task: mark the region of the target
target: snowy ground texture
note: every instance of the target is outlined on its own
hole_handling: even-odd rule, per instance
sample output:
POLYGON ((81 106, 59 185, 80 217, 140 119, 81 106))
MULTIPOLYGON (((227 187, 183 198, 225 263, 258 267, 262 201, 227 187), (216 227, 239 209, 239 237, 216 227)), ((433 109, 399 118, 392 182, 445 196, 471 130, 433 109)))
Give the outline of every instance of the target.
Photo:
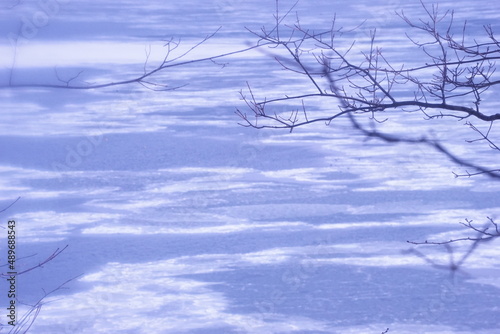
MULTIPOLYGON (((249 52, 222 59, 182 66, 160 73, 158 78, 172 87, 187 85, 175 91, 153 92, 136 84, 89 91, 39 88, 0 89, 0 209, 21 195, 21 200, 1 215, 2 227, 13 217, 17 222, 19 258, 18 267, 28 268, 41 262, 57 248, 69 247, 49 264, 18 277, 19 317, 48 292, 72 278, 66 288, 48 296, 30 332, 39 334, 152 333, 380 333, 389 328, 388 333, 498 333, 500 326, 500 254, 498 242, 480 246, 457 274, 433 267, 410 251, 406 240, 442 240, 471 234, 460 225, 466 218, 485 223, 488 217, 500 217, 500 184, 484 177, 455 179, 451 171, 464 172, 441 156, 417 146, 388 146, 376 141, 366 141, 343 120, 329 126, 318 124, 292 133, 239 127, 234 108, 245 108, 237 93, 249 82, 256 90, 277 97, 282 86, 306 92, 311 89, 263 53, 249 52)), ((0 85, 32 83, 56 84, 80 74, 71 84, 91 84, 126 79, 141 74, 148 54, 151 69, 162 59, 164 41, 172 37, 182 41, 173 58, 221 27, 219 33, 185 58, 194 59, 245 48, 257 40, 244 27, 256 30, 273 24, 275 0, 158 1, 7 0, 0 3, 0 85)), ((393 11, 402 11, 416 18, 424 16, 418 0, 303 1, 296 6, 302 25, 324 30, 334 15, 348 28, 368 19, 366 29, 376 28, 388 53, 397 53, 406 28, 393 11)), ((499 24, 499 2, 439 1, 443 9, 456 9, 455 20, 467 20, 473 32, 481 32, 481 24, 499 24)), ((459 122, 437 121, 430 125, 417 114, 411 129, 396 115, 386 126, 418 132, 432 132, 444 141, 459 134, 474 136, 459 122)), ((492 151, 479 145, 470 147, 457 140, 448 142, 457 153, 471 153, 482 162, 498 162, 492 151)), ((426 246, 417 249, 444 266, 451 260, 444 247, 426 246)), ((1 282, 1 323, 6 324, 6 282, 1 282)), ((469 244, 454 245, 454 255, 457 259, 469 244)), ((2 241, 0 260, 5 264, 6 242, 2 241)), ((280 2, 283 10, 294 4, 288 0, 280 2)), ((0 332, 14 332, 6 325, 0 332)))

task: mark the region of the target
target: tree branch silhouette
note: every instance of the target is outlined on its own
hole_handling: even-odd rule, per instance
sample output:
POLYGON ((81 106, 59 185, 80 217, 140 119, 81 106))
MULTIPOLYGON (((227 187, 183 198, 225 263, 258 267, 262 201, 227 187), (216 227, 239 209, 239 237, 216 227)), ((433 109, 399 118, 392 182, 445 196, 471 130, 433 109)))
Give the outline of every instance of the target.
POLYGON ((237 109, 236 114, 240 117, 242 126, 257 128, 282 128, 291 130, 317 122, 329 123, 341 117, 347 117, 354 128, 369 138, 377 138, 388 143, 424 144, 439 152, 456 164, 474 170, 465 174, 453 173, 458 177, 483 174, 496 179, 500 179, 500 168, 488 168, 452 153, 444 144, 428 138, 424 135, 413 137, 385 133, 375 127, 367 128, 357 119, 364 115, 378 123, 383 123, 387 119, 378 119, 386 111, 421 112, 427 120, 446 118, 466 121, 467 125, 480 136, 479 140, 487 142, 490 148, 499 151, 493 140, 493 124, 500 119, 500 113, 491 113, 490 109, 482 109, 483 98, 495 96, 491 92, 498 87, 500 79, 496 73, 495 61, 500 59, 500 43, 496 40, 491 26, 484 26, 485 38, 490 42, 466 41, 466 23, 457 38, 454 34, 455 26, 452 12, 439 13, 437 6, 428 7, 420 2, 427 18, 414 22, 403 13, 397 13, 408 26, 420 34, 421 41, 407 34, 408 39, 426 58, 421 66, 408 67, 402 62, 392 63, 384 54, 381 47, 377 46, 375 30, 370 32, 368 50, 354 53, 355 40, 346 44, 343 40, 344 34, 357 30, 348 30, 336 26, 335 18, 329 30, 317 32, 303 27, 297 17, 294 24, 283 24, 284 17, 275 16, 275 26, 271 29, 262 28, 259 32, 251 32, 263 43, 274 49, 282 48, 289 57, 273 53, 273 57, 283 69, 306 78, 310 85, 298 94, 294 91, 286 92, 284 96, 258 98, 248 83, 246 92, 240 92, 248 110, 237 109), (306 102, 317 98, 331 100, 333 105, 337 104, 338 110, 329 111, 329 115, 315 116, 306 109, 306 102), (276 104, 295 102, 299 105, 287 113, 278 113, 272 110, 276 104), (483 133, 473 124, 474 120, 489 123, 489 130, 483 133))
POLYGON ((154 75, 172 68, 191 65, 197 63, 209 61, 214 62, 219 59, 246 52, 256 48, 262 47, 264 45, 254 45, 241 49, 208 57, 186 60, 181 60, 214 37, 218 33, 221 28, 219 27, 216 31, 206 36, 200 41, 186 50, 179 55, 173 56, 173 52, 179 47, 180 43, 172 38, 165 41, 164 48, 166 49, 165 54, 159 64, 152 69, 148 70, 147 68, 150 61, 150 52, 146 51, 146 59, 143 66, 143 72, 140 76, 135 76, 129 79, 98 84, 78 85, 72 85, 71 82, 78 78, 84 71, 79 71, 79 73, 69 79, 62 79, 56 71, 56 78, 63 84, 38 84, 32 83, 18 84, 12 83, 12 72, 8 85, 0 86, 0 89, 25 88, 51 88, 60 89, 83 90, 99 89, 117 86, 121 86, 133 84, 138 84, 148 89, 155 91, 165 91, 178 89, 186 85, 170 87, 166 84, 154 80, 154 75))

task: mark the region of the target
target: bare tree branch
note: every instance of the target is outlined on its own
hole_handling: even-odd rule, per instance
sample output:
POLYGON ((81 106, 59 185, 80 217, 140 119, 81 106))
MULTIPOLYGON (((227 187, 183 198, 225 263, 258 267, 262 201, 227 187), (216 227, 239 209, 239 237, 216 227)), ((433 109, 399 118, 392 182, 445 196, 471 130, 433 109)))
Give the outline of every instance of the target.
POLYGON ((7 210, 15 204, 21 197, 19 197, 10 204, 6 207, 1 210, 0 209, 0 213, 5 211, 7 210))
POLYGON ((414 248, 408 250, 407 253, 411 253, 421 258, 435 268, 449 270, 452 276, 453 277, 456 272, 460 271, 466 261, 480 245, 500 237, 500 229, 498 225, 492 218, 488 217, 488 223, 482 227, 478 227, 472 224, 472 220, 466 219, 466 223, 461 223, 461 224, 477 233, 475 237, 467 237, 451 239, 447 241, 431 241, 425 240, 424 242, 406 241, 409 243, 415 245, 440 245, 446 248, 449 255, 449 260, 448 264, 442 264, 433 260, 420 251, 414 248), (451 244, 463 241, 470 241, 472 242, 468 248, 460 255, 458 259, 455 259, 455 255, 456 251, 451 244))
POLYGON ((8 85, 0 86, 0 89, 25 88, 51 88, 62 89, 87 90, 105 88, 133 84, 138 84, 148 89, 156 91, 175 90, 186 85, 170 87, 166 84, 158 82, 153 79, 155 74, 176 67, 189 65, 201 62, 210 61, 214 62, 218 59, 231 56, 237 54, 243 53, 268 44, 250 46, 242 49, 208 57, 182 61, 180 60, 215 36, 221 28, 219 27, 216 31, 208 35, 199 42, 189 48, 178 56, 170 57, 172 52, 178 48, 180 42, 173 39, 166 40, 164 46, 166 50, 162 61, 151 69, 147 69, 150 58, 150 51, 146 50, 146 60, 143 66, 143 73, 139 76, 134 77, 130 79, 99 84, 77 85, 71 85, 71 82, 80 77, 83 71, 74 76, 69 79, 62 79, 56 71, 56 77, 63 84, 36 84, 32 83, 20 84, 16 84, 12 82, 12 73, 8 85))
POLYGON ((31 328, 36 320, 44 305, 48 303, 46 300, 49 296, 55 293, 60 290, 64 289, 67 284, 81 276, 80 275, 67 280, 52 290, 48 292, 44 291, 44 295, 33 304, 28 306, 31 308, 18 320, 16 324, 9 332, 9 334, 28 333, 31 328))
POLYGON ((329 123, 342 116, 348 117, 354 127, 368 137, 380 139, 388 143, 424 144, 441 153, 456 164, 474 170, 465 174, 453 173, 458 177, 484 174, 496 179, 500 178, 500 169, 485 167, 454 154, 441 143, 429 139, 424 135, 414 138, 387 134, 375 128, 367 129, 356 119, 360 115, 365 115, 379 123, 383 123, 388 117, 379 118, 380 113, 388 110, 421 111, 426 119, 443 118, 465 120, 467 125, 481 137, 475 141, 484 141, 493 149, 499 151, 491 136, 494 122, 500 120, 500 113, 488 113, 480 109, 484 93, 500 84, 500 79, 495 73, 495 61, 500 58, 500 44, 496 39, 490 26, 485 26, 486 37, 490 42, 467 42, 466 23, 462 27, 460 37, 455 37, 454 13, 450 11, 441 13, 436 6, 428 7, 421 1, 426 17, 416 22, 407 17, 404 12, 398 14, 410 27, 420 33, 421 41, 407 35, 415 47, 421 50, 427 59, 424 65, 406 68, 404 64, 392 65, 376 44, 376 31, 371 31, 368 50, 353 55, 354 40, 347 48, 339 39, 345 30, 336 26, 335 19, 329 31, 316 32, 302 27, 298 18, 293 26, 281 24, 290 11, 275 21, 275 27, 252 33, 272 49, 283 48, 290 57, 272 55, 284 69, 306 77, 311 85, 298 94, 294 93, 276 97, 258 99, 247 84, 251 99, 241 92, 241 96, 251 113, 239 109, 235 112, 243 121, 240 125, 257 128, 283 128, 291 130, 317 122, 329 123), (338 111, 331 111, 329 116, 312 117, 306 109, 307 101, 317 99, 332 99, 332 106, 337 105, 338 111), (301 101, 299 106, 289 111, 289 116, 273 112, 273 106, 283 102, 301 101), (472 119, 491 123, 485 134, 472 124, 472 119), (321 79, 326 85, 327 89, 321 87, 321 79))
POLYGON ((487 216, 488 222, 484 226, 480 228, 474 225, 472 220, 465 219, 466 223, 459 223, 477 233, 475 237, 467 237, 451 239, 447 241, 431 241, 425 240, 424 242, 406 241, 409 243, 416 245, 444 245, 461 241, 473 241, 474 243, 479 242, 484 242, 492 240, 496 238, 500 237, 500 228, 496 222, 491 218, 487 216))

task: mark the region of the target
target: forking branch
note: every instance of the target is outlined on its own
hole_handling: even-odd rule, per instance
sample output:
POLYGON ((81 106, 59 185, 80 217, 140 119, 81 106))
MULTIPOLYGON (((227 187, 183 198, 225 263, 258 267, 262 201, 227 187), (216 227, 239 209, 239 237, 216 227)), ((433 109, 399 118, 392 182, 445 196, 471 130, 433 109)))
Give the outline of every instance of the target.
POLYGON ((176 40, 172 38, 165 40, 163 45, 165 52, 159 63, 151 68, 149 68, 150 63, 151 49, 146 49, 145 61, 143 65, 142 74, 133 76, 129 79, 109 82, 100 84, 73 85, 72 81, 78 79, 84 71, 80 71, 74 76, 68 79, 64 79, 56 72, 56 77, 60 84, 14 83, 12 79, 14 68, 11 69, 9 81, 8 85, 0 86, 0 89, 39 88, 71 89, 74 90, 88 90, 97 89, 134 84, 138 84, 150 90, 157 91, 177 90, 185 85, 171 87, 167 84, 155 80, 155 75, 159 73, 175 67, 180 67, 208 61, 215 63, 218 59, 245 52, 263 46, 261 45, 253 46, 213 56, 187 60, 183 60, 191 53, 210 40, 221 30, 220 26, 216 31, 204 37, 203 39, 179 54, 175 56, 174 52, 180 47, 180 40, 176 40))
POLYGON ((489 221, 481 227, 474 224, 472 220, 465 219, 465 223, 461 222, 461 224, 475 233, 475 236, 471 237, 452 238, 446 241, 430 241, 426 240, 422 242, 412 241, 407 241, 408 243, 419 246, 424 245, 440 245, 444 246, 448 254, 449 260, 449 264, 441 264, 432 259, 420 251, 414 248, 410 249, 405 252, 412 253, 421 258, 435 268, 450 270, 452 277, 457 272, 461 270, 465 262, 481 244, 492 241, 500 237, 500 227, 491 217, 487 217, 489 221), (452 244, 459 242, 466 242, 467 241, 471 242, 458 259, 455 259, 456 251, 453 247, 452 244))
POLYGON ((455 163, 475 170, 458 176, 470 176, 482 174, 498 179, 500 175, 500 169, 484 167, 454 154, 441 143, 428 138, 424 133, 418 137, 409 137, 385 133, 376 127, 367 128, 357 119, 364 114, 376 124, 384 123, 387 118, 385 111, 420 112, 426 120, 447 118, 463 121, 493 149, 498 151, 498 147, 494 142, 494 125, 500 118, 500 113, 491 113, 491 109, 483 108, 484 99, 497 96, 493 92, 500 83, 500 76, 495 72, 496 60, 500 59, 500 44, 496 39, 491 26, 484 26, 484 42, 466 40, 466 23, 456 37, 453 12, 440 13, 437 6, 428 7, 422 2, 426 18, 415 22, 411 20, 402 12, 397 14, 417 33, 418 37, 407 36, 411 44, 425 57, 424 64, 410 67, 399 61, 391 62, 377 45, 375 30, 370 32, 366 50, 355 54, 356 40, 346 44, 342 39, 360 27, 348 30, 338 26, 334 19, 330 29, 318 32, 303 27, 298 17, 293 24, 283 25, 284 17, 275 16, 275 27, 253 32, 259 39, 259 43, 265 42, 273 48, 273 56, 282 68, 306 79, 306 85, 298 94, 294 91, 285 91, 284 96, 258 98, 248 83, 248 94, 242 91, 241 96, 247 105, 249 111, 237 109, 236 113, 242 120, 241 125, 256 128, 282 128, 291 130, 317 122, 329 123, 341 117, 347 117, 354 128, 362 132, 366 137, 379 139, 389 143, 425 144, 443 154, 455 163), (315 99, 331 100, 332 108, 318 116, 307 109, 308 102, 315 99), (280 103, 296 103, 297 107, 286 113, 279 113, 275 111, 280 103), (475 121, 489 123, 489 130, 482 132, 474 125, 475 121), (277 53, 276 49, 282 49, 285 53, 277 53))

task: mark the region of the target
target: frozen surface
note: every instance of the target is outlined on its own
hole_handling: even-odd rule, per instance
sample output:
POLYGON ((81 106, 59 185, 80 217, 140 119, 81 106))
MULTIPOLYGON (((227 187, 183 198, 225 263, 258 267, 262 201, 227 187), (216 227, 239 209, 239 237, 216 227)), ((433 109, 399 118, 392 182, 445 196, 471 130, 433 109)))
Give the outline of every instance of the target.
MULTIPOLYGON (((78 277, 45 300, 31 333, 381 333, 389 328, 389 333, 498 333, 500 313, 500 263, 498 241, 479 247, 456 275, 432 266, 410 251, 406 240, 444 240, 468 235, 458 223, 470 219, 479 222, 500 215, 500 183, 486 178, 454 178, 451 171, 464 172, 438 154, 416 146, 388 146, 376 141, 366 141, 343 120, 329 126, 318 124, 292 132, 247 129, 237 125, 236 108, 245 108, 237 93, 249 82, 257 91, 276 96, 284 84, 299 91, 310 89, 264 54, 253 51, 221 59, 177 67, 159 74, 161 81, 178 90, 154 92, 132 85, 85 91, 38 88, 0 89, 0 208, 21 195, 21 200, 1 215, 2 223, 13 217, 18 223, 18 249, 25 258, 17 263, 24 268, 36 265, 58 248, 70 246, 53 261, 18 278, 20 316, 40 298, 69 279, 78 277)), ((187 60, 243 49, 256 40, 244 27, 256 30, 273 24, 275 1, 99 1, 46 1, 4 1, 0 6, 0 84, 53 84, 76 77, 71 84, 92 84, 126 79, 142 73, 147 56, 150 69, 164 57, 163 41, 172 37, 182 41, 175 57, 221 27, 214 37, 188 55, 187 60)), ((399 57, 394 45, 404 40, 405 26, 392 12, 403 9, 408 16, 422 16, 419 2, 367 1, 302 1, 296 8, 303 25, 325 30, 336 12, 340 23, 352 28, 367 19, 366 29, 377 28, 386 51, 399 57)), ((481 33, 481 24, 498 23, 498 2, 473 6, 471 1, 440 1, 442 9, 456 9, 456 20, 467 19, 472 32, 481 33)), ((420 115, 410 115, 416 125, 407 131, 431 133, 440 140, 471 135, 460 122, 424 122, 420 115)), ((475 156, 481 163, 498 163, 498 155, 479 145, 468 148, 457 140, 448 142, 455 153, 475 156)), ((417 248, 444 267, 450 262, 449 253, 442 247, 417 248)), ((405 117, 393 115, 386 129, 404 130, 405 117)), ((6 305, 5 282, 0 283, 2 308, 6 305)), ((454 247, 455 258, 467 249, 467 243, 454 247)), ((401 62, 419 61, 401 51, 401 62)), ((350 37, 363 40, 363 31, 350 37)), ((293 3, 282 1, 282 9, 293 3)), ((5 255, 3 240, 0 259, 5 255)))

